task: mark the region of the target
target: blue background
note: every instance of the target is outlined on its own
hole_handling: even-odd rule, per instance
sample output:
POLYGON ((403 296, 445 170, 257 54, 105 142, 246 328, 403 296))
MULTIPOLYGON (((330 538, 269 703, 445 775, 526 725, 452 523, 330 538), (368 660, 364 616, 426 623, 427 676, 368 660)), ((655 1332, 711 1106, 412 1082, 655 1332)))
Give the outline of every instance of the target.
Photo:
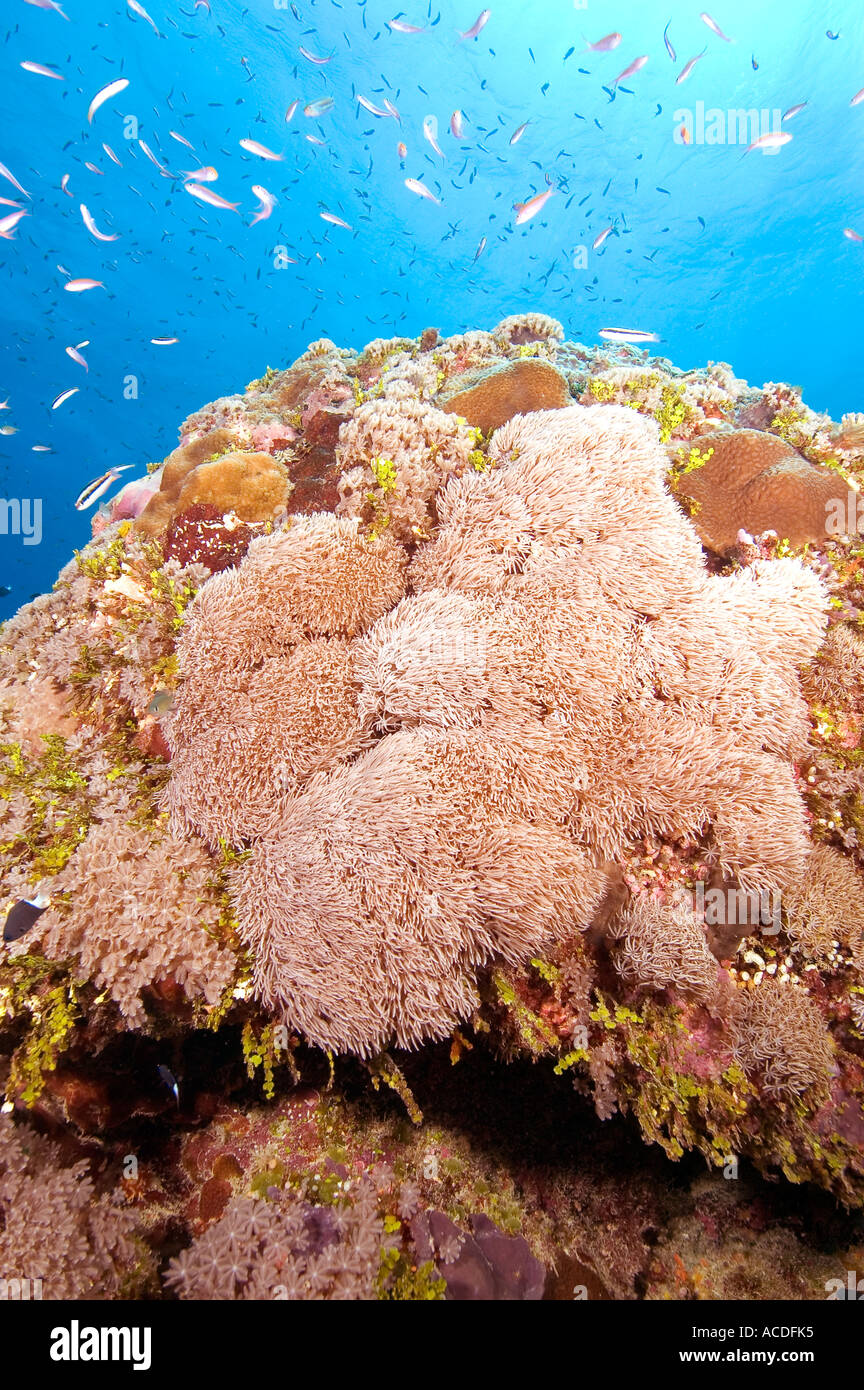
MULTIPOLYGON (((480 0, 428 5, 409 0, 401 17, 428 30, 408 36, 387 29, 401 1, 223 0, 147 0, 160 36, 122 0, 67 0, 62 15, 15 0, 1 0, 0 159, 31 194, 14 240, 0 240, 0 402, 0 422, 19 431, 0 440, 0 495, 44 498, 43 543, 0 535, 0 616, 48 586, 73 549, 89 539, 91 513, 73 509, 80 488, 112 464, 135 464, 124 481, 175 446, 181 419, 200 405, 290 361, 315 337, 358 348, 374 336, 491 326, 506 314, 540 308, 563 321, 569 337, 592 344, 603 326, 637 327, 661 335, 661 351, 683 368, 722 359, 755 384, 785 380, 803 386, 806 402, 835 416, 864 406, 860 364, 862 245, 843 238, 844 226, 864 232, 864 105, 848 104, 864 83, 864 7, 859 0, 711 0, 709 11, 733 43, 711 34, 691 0, 592 0, 493 0, 491 18, 477 40, 458 40, 477 18, 480 0), (809 103, 787 126, 794 140, 775 154, 743 153, 743 145, 676 144, 674 112, 705 107, 774 109, 809 103), (220 171, 210 188, 241 206, 240 214, 204 207, 184 190, 181 173, 209 163, 220 171), (546 187, 546 175, 560 191, 533 221, 515 228, 512 206, 546 187), (87 121, 88 104, 100 87, 122 76, 131 86, 87 121), (279 198, 272 217, 250 228, 257 182, 279 198), (643 53, 650 62, 610 100, 612 79, 643 53), (358 92, 380 107, 389 96, 402 120, 376 118, 357 104, 358 92), (164 177, 129 135, 129 115, 137 118, 139 135, 175 178, 164 177), (100 244, 84 227, 81 202, 117 241, 100 244), (256 139, 285 158, 271 163, 242 151, 239 140, 256 139), (440 208, 405 189, 404 177, 420 178, 442 201, 440 208), (426 115, 437 117, 443 163, 422 136, 426 115), (584 46, 615 30, 624 36, 615 51, 594 54, 584 46), (67 273, 104 281, 106 288, 72 295, 67 273), (318 120, 305 118, 302 106, 328 94, 336 105, 318 120), (23 60, 57 67, 63 82, 22 71, 23 60), (87 338, 88 375, 63 352, 87 338), (706 54, 683 85, 674 78, 703 47, 706 54), (461 141, 447 127, 455 107, 465 112, 461 141), (595 253, 590 243, 610 223, 618 231, 595 253), (320 220, 322 209, 345 218, 350 232, 320 220), (81 390, 54 412, 50 402, 73 385, 81 390), (318 67, 299 54, 299 45, 332 61, 318 67), (138 378, 138 399, 123 398, 128 376, 138 378), (675 63, 664 49, 663 31, 669 19, 675 63), (298 264, 275 268, 280 245, 298 264), (176 347, 151 346, 157 336, 178 336, 176 347), (509 136, 526 119, 530 126, 514 147, 509 136), (586 268, 573 267, 579 246, 588 248, 586 268), (194 153, 168 136, 172 129, 193 143, 194 153), (295 97, 301 104, 289 125, 284 114, 295 97), (404 169, 396 151, 400 139, 409 147, 404 169), (117 167, 101 147, 105 140, 123 163, 117 167)), ((15 187, 0 177, 0 197, 17 198, 15 187)))

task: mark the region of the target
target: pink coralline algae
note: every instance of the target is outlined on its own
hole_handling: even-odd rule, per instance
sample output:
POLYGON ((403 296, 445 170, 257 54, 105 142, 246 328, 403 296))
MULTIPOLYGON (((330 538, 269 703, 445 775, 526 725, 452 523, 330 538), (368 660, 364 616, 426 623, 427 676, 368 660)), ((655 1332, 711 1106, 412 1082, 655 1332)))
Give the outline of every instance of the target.
POLYGON ((158 470, 141 478, 131 480, 102 508, 95 513, 92 523, 92 533, 94 537, 102 533, 107 526, 115 522, 135 519, 141 514, 160 487, 160 475, 158 470))

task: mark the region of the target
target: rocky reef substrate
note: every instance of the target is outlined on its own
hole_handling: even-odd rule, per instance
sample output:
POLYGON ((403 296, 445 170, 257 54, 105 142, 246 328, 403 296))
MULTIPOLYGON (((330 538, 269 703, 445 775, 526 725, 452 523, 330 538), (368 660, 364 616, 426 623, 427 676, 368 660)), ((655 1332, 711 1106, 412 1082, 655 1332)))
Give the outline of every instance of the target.
POLYGON ((864 459, 864 415, 831 422, 782 383, 751 388, 722 363, 686 372, 641 350, 581 347, 544 314, 519 314, 487 332, 374 341, 358 354, 321 339, 295 361, 188 417, 174 452, 123 489, 95 516, 93 541, 0 630, 0 846, 5 927, 0 960, 0 1277, 43 1277, 45 1297, 452 1299, 817 1297, 860 1258, 864 1231, 864 768, 864 548, 856 519, 864 459))

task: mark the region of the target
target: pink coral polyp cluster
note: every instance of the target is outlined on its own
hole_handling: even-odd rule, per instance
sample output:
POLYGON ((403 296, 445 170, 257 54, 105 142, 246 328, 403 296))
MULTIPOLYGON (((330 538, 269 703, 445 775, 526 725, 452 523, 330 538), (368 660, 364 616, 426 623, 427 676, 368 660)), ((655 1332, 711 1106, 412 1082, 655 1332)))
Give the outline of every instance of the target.
POLYGON ((258 993, 267 1007, 321 1046, 363 1052, 444 1035, 477 1006, 477 972, 499 960, 515 960, 589 927, 608 892, 607 863, 623 858, 640 836, 704 837, 716 864, 746 886, 782 888, 803 872, 809 848, 806 818, 789 756, 804 745, 806 716, 796 671, 814 655, 824 632, 826 601, 818 579, 794 560, 779 561, 724 578, 707 573, 698 539, 664 487, 666 460, 654 425, 621 408, 573 407, 514 418, 492 437, 488 470, 443 477, 434 499, 435 535, 406 548, 393 537, 364 538, 359 521, 312 515, 255 542, 237 570, 209 582, 191 608, 179 647, 182 679, 171 733, 173 757, 168 799, 175 829, 252 842, 252 855, 233 876, 240 927, 253 952, 258 993))

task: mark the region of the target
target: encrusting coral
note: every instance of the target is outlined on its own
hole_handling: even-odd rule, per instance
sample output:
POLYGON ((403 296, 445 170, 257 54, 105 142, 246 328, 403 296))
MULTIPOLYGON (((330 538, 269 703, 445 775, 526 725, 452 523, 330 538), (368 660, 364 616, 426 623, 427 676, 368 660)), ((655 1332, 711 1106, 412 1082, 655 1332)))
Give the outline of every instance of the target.
MULTIPOLYGON (((297 361, 190 415, 173 455, 94 518, 94 540, 0 632, 0 841, 4 911, 40 892, 51 903, 20 938, 0 944, 0 1075, 8 1104, 65 1133, 75 1163, 89 1134, 119 1171, 128 1119, 146 1116, 160 1162, 122 1188, 151 1242, 174 1261, 166 1287, 183 1296, 256 1297, 275 1282, 297 1297, 536 1297, 563 1241, 536 1204, 531 1248, 518 1241, 522 1169, 500 1197, 501 1153, 483 1152, 483 1192, 418 1176, 427 1145, 448 1158, 420 1114, 430 1088, 448 1095, 476 1065, 501 1095, 502 1124, 515 1086, 633 1116, 646 1140, 674 1159, 695 1148, 716 1168, 736 1154, 791 1182, 818 1182, 848 1204, 864 1201, 864 929, 860 909, 864 836, 864 546, 856 533, 824 535, 825 495, 849 501, 863 481, 860 418, 833 423, 782 382, 751 388, 721 362, 686 372, 641 350, 565 342, 562 325, 542 314, 518 314, 487 330, 377 340, 359 354, 319 339, 297 361), (404 1105, 416 1128, 410 1177, 351 1232, 351 1209, 382 1135, 368 1116, 351 1137, 339 1077, 392 1091, 372 1103, 404 1105), (321 1149, 305 1150, 308 1076, 328 1095, 316 1109, 321 1149), (263 1084, 258 1160, 246 1140, 249 1090, 263 1084), (332 1206, 328 1193, 344 1143, 352 1156, 332 1206), (224 1120, 226 1153, 195 1166, 224 1120), (463 393, 472 383, 495 410, 480 417, 463 393)), ((126 1288, 132 1250, 92 1260, 102 1199, 77 1165, 68 1245, 99 1297, 126 1288)), ((566 1160, 556 1181, 563 1230, 573 1233, 574 1176, 566 1160)), ((648 1250, 638 1232, 628 1244, 626 1294, 648 1250)), ((395 1124, 383 1147, 407 1154, 395 1124)), ((611 1153, 621 1130, 602 1126, 611 1153)))

